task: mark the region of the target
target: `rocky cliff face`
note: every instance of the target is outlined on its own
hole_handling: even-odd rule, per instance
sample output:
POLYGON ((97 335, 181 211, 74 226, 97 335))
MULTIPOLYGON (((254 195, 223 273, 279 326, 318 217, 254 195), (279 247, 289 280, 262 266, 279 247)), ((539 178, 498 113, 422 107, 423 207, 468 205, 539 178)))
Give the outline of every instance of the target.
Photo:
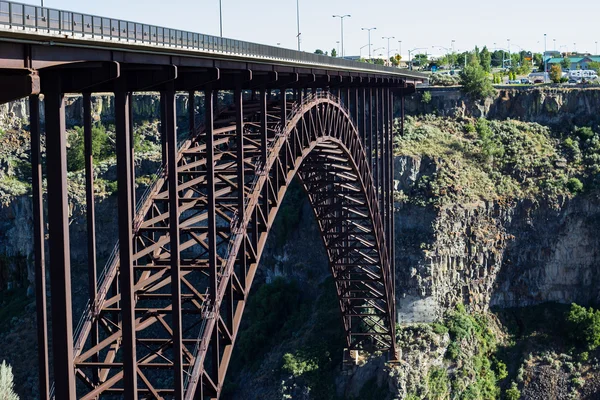
POLYGON ((449 117, 483 117, 491 119, 513 119, 550 125, 565 124, 563 123, 584 125, 597 120, 600 103, 600 88, 546 88, 500 89, 496 98, 489 98, 484 101, 474 101, 463 94, 459 88, 433 88, 429 89, 421 89, 405 101, 407 115, 436 114, 449 117), (431 101, 427 103, 423 102, 422 92, 427 91, 431 94, 431 101))
MULTIPOLYGON (((491 305, 503 308, 528 306, 548 302, 591 304, 599 300, 596 288, 600 283, 600 239, 597 234, 597 222, 600 215, 600 201, 595 193, 566 200, 556 209, 547 204, 535 204, 527 200, 507 205, 484 201, 467 204, 451 204, 438 208, 417 206, 406 202, 396 203, 396 267, 399 322, 427 322, 439 317, 460 302, 471 305, 475 310, 486 311, 491 305)), ((435 163, 427 158, 404 156, 395 158, 396 190, 407 192, 424 175, 435 173, 435 163)))

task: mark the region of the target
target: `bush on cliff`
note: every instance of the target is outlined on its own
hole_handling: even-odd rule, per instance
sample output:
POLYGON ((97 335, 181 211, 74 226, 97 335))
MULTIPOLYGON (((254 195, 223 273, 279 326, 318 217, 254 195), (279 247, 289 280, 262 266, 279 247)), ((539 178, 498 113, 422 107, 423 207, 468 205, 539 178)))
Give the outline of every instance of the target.
POLYGON ((478 65, 468 65, 460 74, 460 81, 464 92, 476 99, 480 99, 481 100, 494 95, 495 93, 492 83, 484 69, 478 65))
POLYGON ((594 350, 600 346, 600 310, 595 310, 592 308, 586 308, 573 303, 567 317, 567 322, 570 326, 569 332, 573 340, 591 350, 594 350))

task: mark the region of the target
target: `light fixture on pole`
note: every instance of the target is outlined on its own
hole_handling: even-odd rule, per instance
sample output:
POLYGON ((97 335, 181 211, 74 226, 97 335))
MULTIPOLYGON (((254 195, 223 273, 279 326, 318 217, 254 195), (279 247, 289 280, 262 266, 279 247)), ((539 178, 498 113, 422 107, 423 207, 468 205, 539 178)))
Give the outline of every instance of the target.
POLYGON ((297 39, 298 45, 297 43, 298 49, 298 51, 301 51, 301 38, 300 27, 299 0, 297 0, 297 39))
POLYGON ((387 39, 387 58, 389 61, 390 55, 390 39, 395 39, 395 37, 393 36, 391 37, 382 37, 382 39, 387 39))
POLYGON ((455 40, 451 40, 451 45, 452 53, 456 52, 454 50, 455 44, 455 40))
POLYGON ((340 18, 341 24, 341 57, 344 57, 344 26, 343 21, 344 23, 344 18, 349 17, 351 17, 350 13, 345 15, 333 15, 334 18, 340 18))
POLYGON ((361 30, 365 30, 368 31, 368 37, 369 45, 368 43, 369 51, 369 60, 371 57, 371 30, 376 30, 376 27, 372 27, 374 28, 361 28, 361 30))

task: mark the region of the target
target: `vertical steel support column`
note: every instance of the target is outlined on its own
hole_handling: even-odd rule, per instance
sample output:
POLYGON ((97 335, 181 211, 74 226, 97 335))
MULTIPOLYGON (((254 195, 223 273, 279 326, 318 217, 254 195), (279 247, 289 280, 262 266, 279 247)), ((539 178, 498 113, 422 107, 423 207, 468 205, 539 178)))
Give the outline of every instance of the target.
POLYGON ((380 183, 381 185, 380 176, 381 167, 380 162, 380 131, 381 127, 380 120, 380 88, 376 86, 375 93, 375 105, 374 109, 375 123, 375 129, 374 140, 375 138, 374 151, 375 164, 374 173, 376 194, 376 198, 379 204, 379 209, 381 213, 382 203, 379 201, 380 197, 380 183))
POLYGON ((55 399, 76 399, 74 366, 73 359, 73 340, 72 317, 70 249, 68 210, 66 149, 65 105, 61 87, 60 76, 50 80, 51 90, 47 91, 44 98, 46 122, 47 170, 49 237, 50 273, 52 296, 51 306, 52 314, 52 341, 54 361, 55 399))
MULTIPOLYGON (((286 88, 284 87, 280 89, 280 95, 281 117, 281 123, 282 129, 286 129, 285 128, 287 121, 287 103, 286 88)), ((287 160, 288 162, 287 151, 282 158, 283 167, 284 173, 287 174, 288 169, 287 160)), ((285 175, 281 179, 286 179, 285 175)))
POLYGON ((348 85, 345 90, 346 94, 346 106, 348 110, 349 114, 351 114, 351 90, 349 85, 348 85))
POLYGON ((354 90, 354 100, 355 104, 354 115, 354 120, 357 125, 358 128, 360 129, 359 125, 358 127, 359 121, 359 90, 360 89, 356 88, 354 90))
POLYGON ((117 159, 118 207, 119 245, 120 268, 119 279, 119 285, 121 296, 122 322, 122 343, 124 398, 137 400, 137 370, 134 291, 135 277, 133 262, 132 200, 131 163, 129 109, 129 96, 126 90, 126 82, 121 78, 116 87, 115 94, 116 147, 117 159))
MULTIPOLYGON (((238 191, 237 204, 238 222, 241 227, 245 219, 245 211, 244 207, 245 193, 245 177, 244 154, 243 118, 243 100, 241 87, 237 87, 235 90, 236 130, 236 143, 237 149, 236 153, 237 163, 237 171, 238 191)), ((239 262, 244 276, 247 274, 247 266, 246 259, 247 243, 245 239, 243 239, 238 254, 241 254, 239 262)), ((233 308, 231 311, 231 323, 233 316, 233 308)))
POLYGON ((167 149, 167 162, 169 205, 169 224, 171 283, 172 307, 172 327, 173 349, 174 379, 173 384, 175 399, 179 400, 183 399, 184 389, 183 390, 182 331, 181 288, 179 216, 178 180, 177 165, 177 137, 175 93, 173 82, 169 82, 166 89, 162 94, 165 98, 167 149))
POLYGON ((167 103, 162 100, 166 98, 164 92, 160 92, 160 106, 161 136, 161 141, 162 163, 163 167, 166 167, 167 147, 168 146, 167 141, 166 125, 167 125, 166 117, 167 111, 166 112, 167 103))
MULTIPOLYGON (((267 103, 266 90, 263 88, 260 89, 260 104, 261 108, 260 117, 260 126, 261 138, 260 142, 261 150, 261 161, 263 164, 263 169, 267 175, 269 173, 266 169, 268 154, 268 147, 267 110, 267 103)), ((268 178, 263 186, 262 196, 263 198, 262 210, 265 220, 265 232, 268 227, 269 203, 269 182, 268 178)))
POLYGON ((188 101, 188 105, 189 127, 189 136, 192 137, 196 132, 196 125, 195 116, 196 104, 195 91, 193 90, 189 92, 188 101))
POLYGON ((132 215, 135 216, 136 209, 135 174, 135 160, 134 143, 135 145, 134 136, 134 130, 133 107, 133 93, 129 91, 128 98, 129 127, 130 143, 131 170, 132 200, 132 205, 131 203, 132 211, 132 215))
POLYGON ((31 151, 33 205, 34 233, 36 304, 38 353, 38 372, 39 394, 41 400, 49 400, 48 343, 47 320, 45 253, 44 237, 43 195, 40 130, 40 107, 38 94, 29 97, 30 117, 31 151))
POLYGON ((386 159, 386 153, 385 151, 387 143, 386 141, 387 129, 386 119, 387 115, 386 109, 387 105, 385 98, 386 88, 382 87, 380 90, 380 118, 381 122, 380 127, 380 191, 379 195, 380 199, 382 221, 384 225, 384 233, 387 228, 386 217, 387 219, 387 205, 385 193, 386 187, 387 166, 386 159))
MULTIPOLYGON (((214 116, 214 103, 218 92, 208 88, 205 92, 205 119, 206 141, 207 167, 207 201, 208 223, 208 240, 209 254, 208 258, 209 272, 209 298, 212 305, 216 308, 218 275, 217 274, 217 250, 216 227, 215 182, 214 139, 214 130, 213 126, 214 116)), ((220 346, 219 344, 218 323, 215 322, 211 339, 212 353, 212 379, 219 385, 219 364, 220 360, 219 353, 220 346)))
POLYGON ((385 227, 388 256, 391 256, 391 250, 390 219, 390 190, 391 186, 390 163, 390 146, 391 132, 390 119, 389 96, 389 88, 387 87, 383 89, 384 99, 384 123, 385 127, 384 136, 384 166, 385 164, 383 181, 384 185, 383 195, 385 206, 385 227))
POLYGON ((367 112, 366 114, 367 108, 367 90, 364 86, 360 91, 361 93, 361 97, 360 101, 361 107, 361 116, 362 116, 359 127, 362 131, 362 137, 363 147, 367 153, 367 112))
POLYGON ((375 184, 375 180, 373 158, 373 116, 374 112, 373 107, 373 91, 372 87, 369 87, 368 102, 368 115, 369 113, 368 120, 369 120, 368 127, 368 138, 367 136, 368 144, 368 154, 367 154, 369 162, 369 166, 372 174, 373 179, 373 183, 375 184))
MULTIPOLYGON (((390 108, 390 119, 391 123, 390 134, 390 185, 391 185, 389 194, 390 198, 390 260, 392 268, 392 278, 394 293, 394 300, 395 298, 395 228, 394 205, 394 154, 394 137, 393 133, 394 117, 394 100, 393 91, 390 90, 389 96, 390 108)), ((394 321, 396 318, 396 314, 394 311, 394 321)))
MULTIPOLYGON (((88 291, 90 304, 94 305, 96 300, 97 288, 97 273, 95 219, 94 177, 93 165, 92 132, 91 101, 91 93, 83 93, 83 112, 85 166, 86 194, 87 241, 88 273, 88 291)), ((91 335, 91 347, 98 345, 98 327, 97 320, 92 321, 91 335)), ((98 368, 93 368, 93 380, 94 384, 98 384, 98 368)), ((98 354, 92 355, 92 362, 98 362, 98 354)))

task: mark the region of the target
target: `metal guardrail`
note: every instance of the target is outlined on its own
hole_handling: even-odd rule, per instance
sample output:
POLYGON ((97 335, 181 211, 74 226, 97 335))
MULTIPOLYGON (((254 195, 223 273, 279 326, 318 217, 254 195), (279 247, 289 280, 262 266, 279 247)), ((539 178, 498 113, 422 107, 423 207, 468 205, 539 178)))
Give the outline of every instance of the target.
POLYGON ((33 5, 0 0, 0 27, 7 27, 11 30, 21 30, 39 34, 58 35, 66 37, 90 39, 96 41, 107 41, 121 43, 145 45, 219 54, 311 65, 341 68, 409 77, 420 79, 427 79, 422 75, 408 70, 304 52, 278 47, 248 42, 134 22, 50 8, 40 7, 33 5))

